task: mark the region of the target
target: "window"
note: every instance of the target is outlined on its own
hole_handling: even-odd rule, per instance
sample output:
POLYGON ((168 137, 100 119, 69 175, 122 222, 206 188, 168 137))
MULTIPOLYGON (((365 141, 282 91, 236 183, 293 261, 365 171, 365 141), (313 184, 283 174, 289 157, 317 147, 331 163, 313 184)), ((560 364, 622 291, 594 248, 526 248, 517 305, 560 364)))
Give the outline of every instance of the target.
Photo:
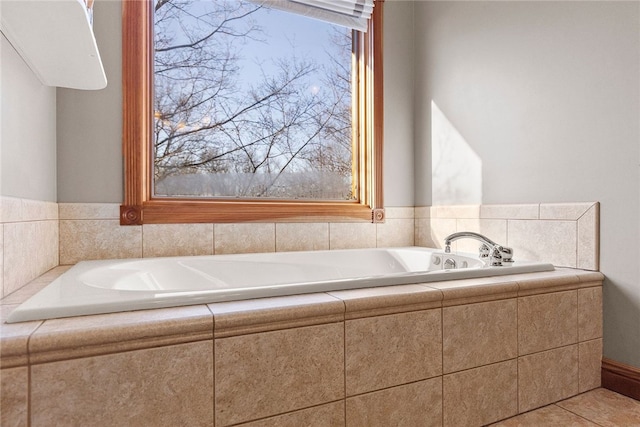
MULTIPOLYGON (((164 7, 172 1, 150 1, 124 0, 123 5, 123 148, 125 164, 125 200, 121 208, 121 224, 207 222, 355 220, 382 220, 382 138, 381 3, 377 4, 367 32, 334 30, 318 62, 311 62, 291 48, 291 55, 272 62, 266 58, 243 63, 237 59, 238 45, 257 52, 266 35, 265 26, 274 20, 307 18, 296 16, 281 18, 285 12, 266 10, 255 4, 236 0, 212 2, 213 11, 164 7), (344 61, 335 60, 346 53, 351 62, 351 91, 328 93, 329 86, 321 86, 329 73, 340 73, 345 77, 344 61), (184 56, 176 46, 201 43, 211 33, 210 28, 228 36, 217 39, 217 49, 192 49, 184 56), (187 33, 178 29, 198 25, 197 19, 190 24, 180 20, 220 11, 217 24, 187 33), (153 35, 154 18, 157 24, 155 42, 153 35)), ((193 2, 198 9, 210 2, 193 2)))

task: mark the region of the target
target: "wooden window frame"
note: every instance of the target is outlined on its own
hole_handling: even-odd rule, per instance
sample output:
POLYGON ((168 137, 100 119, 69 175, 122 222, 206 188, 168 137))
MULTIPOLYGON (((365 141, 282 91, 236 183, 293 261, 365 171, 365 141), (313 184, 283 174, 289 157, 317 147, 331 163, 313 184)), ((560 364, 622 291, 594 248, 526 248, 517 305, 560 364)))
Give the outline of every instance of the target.
POLYGON ((150 1, 123 0, 122 24, 123 119, 124 197, 124 201, 120 208, 120 225, 180 223, 269 222, 365 221, 370 222, 383 222, 384 218, 382 185, 383 121, 382 30, 382 0, 377 0, 367 33, 355 32, 354 62, 357 89, 354 93, 354 106, 358 119, 358 127, 353 132, 361 149, 358 153, 361 170, 358 174, 359 201, 317 201, 233 200, 154 197, 152 190, 152 166, 153 162, 151 144, 153 120, 153 9, 150 1))

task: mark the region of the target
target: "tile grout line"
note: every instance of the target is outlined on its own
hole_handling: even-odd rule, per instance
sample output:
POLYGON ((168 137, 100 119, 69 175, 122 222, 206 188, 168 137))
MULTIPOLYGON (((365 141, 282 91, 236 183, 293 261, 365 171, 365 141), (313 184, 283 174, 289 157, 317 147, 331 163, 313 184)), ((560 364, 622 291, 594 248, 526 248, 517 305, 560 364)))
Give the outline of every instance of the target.
MULTIPOLYGON (((441 380, 441 425, 444 426, 445 420, 444 402, 445 398, 444 393, 444 376, 445 378, 444 369, 444 307, 442 306, 440 307, 441 315, 441 376, 440 374, 441 380)), ((442 296, 443 296, 442 291, 440 291, 442 296)), ((443 301, 441 299, 441 306, 443 301)))
POLYGON ((579 231, 579 219, 575 221, 575 233, 576 238, 575 243, 575 261, 574 268, 578 268, 579 254, 580 243, 579 240, 580 236, 579 231))
MULTIPOLYGON (((517 414, 520 414, 520 386, 519 382, 520 376, 519 366, 520 356, 520 350, 519 343, 520 345, 519 323, 520 315, 519 311, 520 307, 520 297, 518 296, 516 298, 516 388, 517 386, 516 395, 516 410, 517 414)), ((520 284, 516 282, 518 287, 518 295, 520 289, 520 284)))
POLYGON ((307 410, 337 403, 344 402, 345 399, 336 399, 330 401, 303 407, 297 409, 289 410, 285 412, 269 415, 253 419, 237 422, 223 426, 224 427, 228 427, 241 426, 249 423, 253 423, 270 419, 286 415, 293 414, 307 410))
POLYGON ((213 382, 212 387, 212 420, 212 424, 215 425, 216 411, 215 412, 216 406, 215 402, 216 398, 216 371, 215 367, 216 363, 215 340, 215 316, 209 304, 204 304, 211 315, 212 323, 212 366, 212 377, 213 382))
POLYGON ((580 309, 579 300, 579 289, 576 289, 576 340, 577 362, 577 378, 576 378, 578 394, 582 393, 580 392, 580 375, 581 369, 580 371, 581 366, 580 347, 580 336, 579 313, 580 309))
POLYGON ((427 381, 434 380, 438 378, 441 378, 445 375, 436 375, 428 377, 410 381, 383 387, 378 389, 370 390, 351 395, 349 398, 352 398, 364 396, 375 393, 382 392, 398 388, 416 384, 427 381))
POLYGON ((343 410, 343 414, 344 426, 346 427, 347 423, 347 367, 346 363, 347 355, 347 348, 346 333, 347 335, 346 326, 347 321, 346 316, 346 301, 342 300, 343 306, 343 343, 343 397, 342 401, 344 402, 343 410))
POLYGON ((34 334, 44 325, 45 321, 43 319, 39 324, 29 335, 27 339, 26 347, 27 353, 27 364, 28 368, 27 373, 27 427, 31 427, 32 423, 32 371, 33 365, 31 359, 31 351, 30 346, 31 340, 34 334))
POLYGON ((582 419, 601 427, 606 427, 601 424, 595 421, 585 417, 573 411, 563 407, 558 404, 562 402, 558 402, 553 404, 555 406, 561 409, 562 410, 574 415, 582 419))

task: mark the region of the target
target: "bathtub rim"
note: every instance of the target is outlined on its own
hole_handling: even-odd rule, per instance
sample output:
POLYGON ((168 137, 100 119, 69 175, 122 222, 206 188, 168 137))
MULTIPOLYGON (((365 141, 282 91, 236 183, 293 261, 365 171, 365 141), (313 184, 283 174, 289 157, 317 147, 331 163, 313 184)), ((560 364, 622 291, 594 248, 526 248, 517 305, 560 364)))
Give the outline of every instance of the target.
MULTIPOLYGON (((549 263, 518 261, 512 266, 474 268, 400 274, 389 276, 387 281, 378 276, 353 279, 312 282, 277 285, 261 290, 260 295, 250 294, 242 295, 226 294, 216 291, 199 291, 177 292, 159 294, 147 291, 117 291, 106 289, 90 288, 92 298, 106 298, 106 300, 87 305, 87 300, 80 300, 63 306, 53 305, 52 300, 62 292, 63 277, 75 274, 87 265, 150 260, 157 260, 163 258, 133 258, 127 259, 84 261, 78 263, 21 304, 10 313, 6 321, 9 324, 37 320, 43 320, 100 314, 207 304, 275 297, 333 292, 337 291, 414 284, 425 284, 448 281, 554 271, 555 267, 549 263), (119 294, 117 299, 110 298, 115 293, 119 294), (184 297, 190 297, 186 302, 184 297)), ((441 249, 410 246, 409 247, 391 248, 348 249, 318 252, 360 251, 365 250, 415 249, 431 251, 435 253, 443 253, 441 249)), ((471 255, 463 252, 453 253, 465 256, 471 255)), ((179 257, 162 257, 170 260, 179 257)), ((277 252, 285 256, 289 252, 277 252)), ((252 254, 238 254, 250 256, 252 254)))

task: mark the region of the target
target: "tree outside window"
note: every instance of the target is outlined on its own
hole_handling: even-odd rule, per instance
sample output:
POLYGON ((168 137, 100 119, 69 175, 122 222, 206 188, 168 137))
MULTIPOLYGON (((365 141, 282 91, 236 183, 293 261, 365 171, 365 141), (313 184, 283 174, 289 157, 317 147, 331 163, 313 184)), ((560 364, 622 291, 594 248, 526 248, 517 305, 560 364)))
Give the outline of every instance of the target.
POLYGON ((293 14, 272 10, 250 1, 123 0, 123 121, 124 201, 120 208, 120 224, 207 223, 256 221, 380 221, 384 219, 382 188, 382 0, 377 0, 365 32, 348 30, 293 14))
POLYGON ((154 9, 154 125, 153 129, 154 189, 155 196, 345 200, 357 200, 357 183, 353 178, 353 170, 358 167, 352 140, 352 30, 290 13, 269 9, 248 1, 228 0, 206 1, 158 0, 154 9))

